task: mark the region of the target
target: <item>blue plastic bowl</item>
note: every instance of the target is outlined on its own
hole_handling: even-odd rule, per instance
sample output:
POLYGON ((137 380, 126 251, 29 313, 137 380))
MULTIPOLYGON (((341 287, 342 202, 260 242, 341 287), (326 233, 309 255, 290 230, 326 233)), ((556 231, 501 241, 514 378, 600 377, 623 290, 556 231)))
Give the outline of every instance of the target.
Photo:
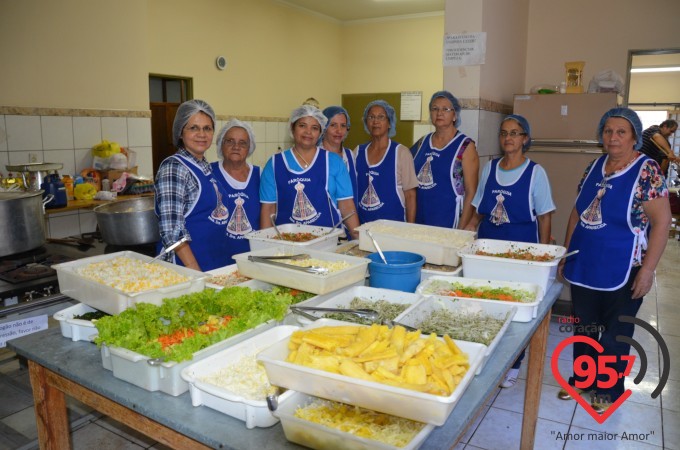
POLYGON ((426 260, 423 256, 415 253, 400 251, 385 251, 384 254, 388 264, 384 264, 378 253, 373 253, 366 256, 371 260, 368 266, 370 278, 369 283, 370 287, 384 288, 408 292, 414 292, 421 280, 421 269, 426 260))

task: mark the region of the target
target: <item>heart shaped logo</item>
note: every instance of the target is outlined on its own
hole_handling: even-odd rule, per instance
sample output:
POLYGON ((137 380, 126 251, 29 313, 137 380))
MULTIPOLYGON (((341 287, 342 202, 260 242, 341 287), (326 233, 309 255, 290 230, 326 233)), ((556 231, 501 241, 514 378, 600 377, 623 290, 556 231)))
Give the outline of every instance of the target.
POLYGON ((604 351, 603 347, 595 340, 586 336, 571 336, 558 344, 552 355, 551 368, 554 376, 562 388, 564 388, 591 416, 596 421, 600 424, 604 423, 624 401, 632 395, 632 391, 628 389, 614 402, 610 406, 604 413, 598 414, 593 408, 589 402, 580 395, 574 386, 569 385, 568 381, 563 378, 559 371, 558 362, 559 356, 564 349, 568 346, 578 342, 584 343, 590 345, 600 354, 604 351))

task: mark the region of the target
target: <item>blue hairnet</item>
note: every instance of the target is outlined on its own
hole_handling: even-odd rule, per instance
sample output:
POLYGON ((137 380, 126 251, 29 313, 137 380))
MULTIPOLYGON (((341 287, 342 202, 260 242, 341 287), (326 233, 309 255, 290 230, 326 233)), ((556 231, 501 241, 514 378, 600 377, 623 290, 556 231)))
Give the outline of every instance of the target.
POLYGON ((309 105, 303 105, 296 108, 291 114, 288 124, 290 135, 293 138, 293 125, 301 118, 306 117, 310 117, 314 118, 318 122, 323 132, 327 123, 327 119, 321 111, 321 110, 313 106, 309 105))
POLYGON ((434 100, 438 98, 445 98, 450 101, 455 111, 456 115, 455 127, 458 128, 461 123, 461 114, 460 116, 461 107, 459 102, 456 97, 452 95, 449 91, 442 90, 442 91, 435 92, 432 96, 427 109, 430 109, 434 100))
POLYGON ((504 122, 508 120, 512 120, 516 121, 526 134, 527 142, 523 145, 522 152, 527 152, 531 145, 531 129, 529 123, 526 118, 520 115, 514 114, 510 114, 504 118, 502 122, 504 122))
POLYGON ((631 109, 623 107, 617 107, 609 110, 603 115, 598 126, 597 136, 600 143, 603 143, 602 137, 603 129, 607 120, 612 117, 617 117, 625 119, 631 124, 636 138, 636 143, 633 149, 637 150, 642 147, 642 138, 643 126, 637 114, 631 109))
POLYGON ((248 153, 248 157, 255 151, 256 145, 254 133, 251 127, 246 123, 237 119, 230 119, 221 129, 217 137, 216 142, 217 155, 220 160, 224 159, 223 158, 222 147, 223 140, 227 133, 231 128, 238 127, 243 129, 247 132, 249 139, 250 143, 248 153))
POLYGON ((339 106, 329 106, 323 110, 323 115, 327 118, 328 122, 321 135, 319 139, 319 145, 323 140, 324 136, 331 121, 336 115, 340 114, 344 114, 346 118, 347 122, 347 129, 349 132, 350 126, 350 118, 348 113, 343 107, 339 106))
POLYGON ((383 100, 376 100, 369 103, 366 107, 363 114, 363 120, 364 128, 367 134, 371 134, 367 126, 367 119, 368 111, 374 106, 379 106, 383 108, 386 112, 390 127, 388 134, 389 137, 393 137, 396 133, 396 113, 394 109, 390 104, 383 100))
POLYGON ((173 124, 173 145, 178 148, 183 147, 181 140, 182 131, 192 116, 197 113, 202 112, 209 116, 214 129, 216 120, 214 111, 208 103, 199 99, 192 99, 183 103, 178 107, 173 124))

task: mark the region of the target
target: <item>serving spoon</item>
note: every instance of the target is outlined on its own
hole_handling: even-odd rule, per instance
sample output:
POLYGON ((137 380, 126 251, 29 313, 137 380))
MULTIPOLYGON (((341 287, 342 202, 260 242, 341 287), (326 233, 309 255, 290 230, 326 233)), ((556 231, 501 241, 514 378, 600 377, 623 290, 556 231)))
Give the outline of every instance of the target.
POLYGON ((166 248, 163 248, 159 254, 147 262, 146 264, 151 264, 153 263, 159 258, 165 254, 171 251, 172 251, 184 243, 188 241, 188 237, 184 236, 178 241, 172 244, 166 248))
POLYGON ((325 235, 331 234, 331 233, 348 219, 354 215, 355 213, 356 215, 356 210, 351 212, 344 217, 327 232, 326 233, 325 235))
POLYGON ((549 262, 554 262, 562 259, 575 254, 579 253, 579 251, 578 249, 564 254, 560 256, 554 258, 549 262))
POLYGON ((376 240, 370 230, 366 230, 366 233, 372 241, 372 242, 384 264, 388 264, 385 257, 376 240))
POLYGON ((282 235, 275 222, 276 214, 274 213, 269 216, 274 229, 277 234, 277 235, 280 240, 284 240, 282 235))

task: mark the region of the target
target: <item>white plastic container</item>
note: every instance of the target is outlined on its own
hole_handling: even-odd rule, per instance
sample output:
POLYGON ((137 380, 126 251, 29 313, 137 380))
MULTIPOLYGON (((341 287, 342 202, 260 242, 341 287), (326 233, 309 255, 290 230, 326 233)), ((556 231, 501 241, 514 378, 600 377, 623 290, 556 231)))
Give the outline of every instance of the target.
POLYGON ((318 236, 317 238, 303 242, 295 242, 278 239, 274 239, 277 235, 276 231, 273 227, 251 232, 244 236, 249 240, 251 252, 252 251, 285 245, 300 249, 312 249, 333 251, 338 244, 338 238, 344 234, 344 230, 310 225, 296 224, 284 224, 276 226, 281 233, 311 233, 318 236))
POLYGON ((136 259, 146 262, 152 258, 129 250, 114 253, 85 258, 52 266, 56 270, 61 293, 101 311, 114 315, 121 312, 137 303, 142 302, 160 305, 165 298, 174 298, 183 295, 204 290, 207 274, 166 262, 156 260, 153 264, 159 264, 189 278, 188 281, 171 286, 135 293, 127 293, 86 278, 76 273, 76 269, 95 263, 121 257, 136 259))
POLYGON ((276 322, 271 320, 252 329, 236 335, 196 352, 191 360, 179 362, 158 362, 153 359, 130 350, 118 347, 110 347, 106 345, 101 346, 102 365, 105 369, 112 370, 115 377, 128 382, 149 391, 160 391, 173 396, 181 395, 189 389, 188 383, 181 378, 181 371, 190 365, 207 357, 275 326, 276 322))
POLYGON ((344 261, 350 264, 350 267, 323 275, 319 274, 308 273, 290 268, 272 265, 266 263, 249 261, 247 256, 267 256, 290 255, 298 253, 299 249, 284 246, 280 246, 234 255, 233 258, 236 262, 239 270, 244 276, 274 284, 302 290, 310 293, 323 294, 343 288, 364 280, 367 274, 368 259, 309 249, 305 249, 304 253, 309 254, 311 258, 327 261, 344 261))
MULTIPOLYGON (((248 429, 256 427, 269 427, 280 421, 269 411, 266 400, 253 400, 246 398, 239 394, 201 379, 212 374, 245 356, 253 356, 272 342, 286 337, 299 328, 294 326, 278 326, 265 331, 240 343, 212 355, 183 369, 181 373, 182 378, 188 383, 193 407, 204 405, 245 422, 248 429)), ((291 391, 286 391, 278 397, 279 402, 283 402, 295 393, 291 391)))
POLYGON ((555 280, 559 260, 543 262, 537 261, 529 261, 491 256, 476 255, 477 250, 492 253, 501 253, 513 251, 527 251, 538 255, 547 253, 555 257, 563 256, 567 248, 560 246, 488 239, 479 239, 462 248, 459 253, 462 259, 464 277, 486 279, 534 283, 540 286, 543 292, 546 292, 555 280))
POLYGON ((357 436, 353 434, 295 417, 295 412, 298 407, 303 407, 315 400, 317 398, 296 391, 291 397, 279 402, 279 406, 274 414, 279 417, 287 440, 311 448, 321 450, 331 449, 358 450, 378 449, 383 450, 417 450, 433 430, 435 425, 426 424, 420 432, 413 438, 409 444, 403 447, 397 447, 378 441, 357 436))
MULTIPOLYGON (((450 396, 445 397, 392 386, 376 382, 363 380, 307 367, 287 362, 289 338, 284 338, 258 354, 258 359, 264 363, 271 384, 327 399, 355 405, 385 413, 436 425, 443 425, 456 404, 472 379, 486 352, 486 346, 479 344, 462 341, 455 341, 459 348, 468 355, 470 367, 461 381, 450 396)), ((305 327, 306 329, 332 325, 358 325, 326 319, 320 319, 305 327)))
POLYGON ((460 230, 388 220, 378 220, 363 224, 356 229, 360 231, 359 248, 364 251, 375 252, 376 250, 371 239, 366 235, 366 230, 370 230, 383 251, 391 250, 412 252, 424 256, 429 264, 456 266, 460 266, 460 258, 457 252, 463 247, 474 240, 477 232, 460 230))
POLYGON ((463 268, 461 264, 455 271, 446 271, 429 268, 425 265, 421 270, 421 282, 433 277, 438 276, 459 277, 463 276, 462 275, 463 268))
POLYGON ((395 319, 396 322, 418 328, 424 319, 426 319, 432 312, 445 309, 457 314, 469 314, 480 313, 504 321, 501 328, 492 340, 488 343, 484 357, 476 372, 477 376, 485 366, 490 356, 494 351, 505 333, 517 310, 516 306, 509 304, 486 303, 464 299, 427 297, 415 304, 395 319))
POLYGON ((236 283, 228 286, 214 283, 210 283, 210 278, 214 276, 221 275, 225 275, 232 274, 238 271, 237 264, 232 264, 219 268, 215 269, 205 272, 208 276, 207 275, 205 286, 215 289, 222 289, 226 287, 237 286, 243 286, 248 280, 236 283))
POLYGON ((528 322, 536 317, 538 306, 543 298, 544 292, 537 284, 490 280, 485 280, 460 277, 443 277, 435 276, 423 282, 416 288, 416 292, 422 295, 437 297, 445 299, 463 299, 487 304, 510 305, 514 306, 518 309, 512 318, 512 321, 519 322, 528 322), (530 292, 534 295, 534 300, 530 302, 515 302, 477 298, 460 297, 444 295, 438 295, 431 292, 431 286, 438 281, 461 284, 466 287, 508 288, 515 289, 519 289, 530 292))
POLYGON ((59 311, 54 314, 53 318, 59 322, 62 336, 72 339, 72 341, 93 341, 98 334, 98 331, 93 322, 89 320, 75 319, 72 317, 82 315, 91 312, 96 312, 97 310, 83 303, 79 303, 59 311))

